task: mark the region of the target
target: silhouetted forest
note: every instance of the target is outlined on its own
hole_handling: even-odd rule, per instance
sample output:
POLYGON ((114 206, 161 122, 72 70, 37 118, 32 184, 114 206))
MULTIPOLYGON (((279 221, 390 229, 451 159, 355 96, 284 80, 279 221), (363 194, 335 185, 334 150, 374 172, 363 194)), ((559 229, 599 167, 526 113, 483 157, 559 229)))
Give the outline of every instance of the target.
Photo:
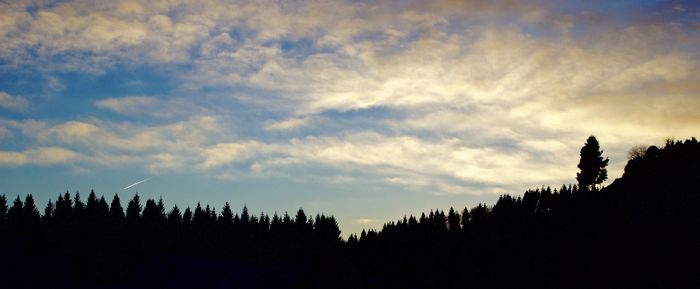
POLYGON ((117 194, 110 201, 91 191, 83 202, 81 194, 60 194, 40 213, 31 195, 10 200, 0 196, 0 245, 4 252, 0 266, 0 287, 5 288, 421 288, 700 288, 700 189, 700 145, 695 138, 683 141, 668 141, 663 148, 652 147, 632 153, 623 176, 606 187, 599 187, 607 177, 606 164, 597 141, 591 136, 582 150, 578 184, 534 189, 517 196, 502 195, 494 205, 481 204, 472 208, 436 210, 386 223, 380 231, 368 230, 342 241, 336 219, 325 215, 309 216, 301 209, 294 214, 252 214, 245 208, 235 213, 227 203, 220 210, 198 203, 195 208, 165 208, 163 200, 141 200, 138 194, 124 201, 117 194))

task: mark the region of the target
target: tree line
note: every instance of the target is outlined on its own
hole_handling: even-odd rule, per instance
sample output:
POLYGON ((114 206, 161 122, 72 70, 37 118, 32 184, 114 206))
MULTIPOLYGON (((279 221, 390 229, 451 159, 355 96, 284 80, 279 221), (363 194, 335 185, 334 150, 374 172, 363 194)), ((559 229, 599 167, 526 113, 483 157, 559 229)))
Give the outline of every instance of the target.
POLYGON ((494 205, 480 204, 471 208, 435 210, 385 223, 380 230, 365 230, 342 241, 335 218, 321 214, 311 217, 301 209, 294 215, 252 215, 245 206, 240 213, 234 213, 227 202, 220 212, 207 205, 182 210, 176 206, 166 211, 163 200, 148 199, 142 207, 139 195, 132 196, 124 210, 118 195, 109 202, 92 191, 84 203, 78 195, 62 194, 39 214, 31 194, 10 204, 0 196, 0 243, 1 248, 13 248, 2 263, 12 263, 21 274, 1 276, 0 283, 31 279, 34 284, 71 287, 79 280, 120 288, 164 288, 215 287, 224 277, 195 277, 202 272, 230 265, 203 266, 199 259, 212 258, 263 270, 261 280, 283 280, 266 286, 231 281, 230 288, 540 288, 698 288, 696 268, 687 264, 700 257, 700 196, 695 181, 700 168, 700 145, 695 138, 683 141, 669 140, 663 148, 652 146, 643 151, 636 149, 626 166, 624 175, 604 188, 607 161, 596 139, 590 136, 582 148, 576 185, 531 189, 520 195, 501 195, 494 205), (179 275, 165 275, 147 266, 153 259, 155 268, 166 266, 165 260, 185 260, 179 275), (174 280, 166 286, 163 279, 174 280))

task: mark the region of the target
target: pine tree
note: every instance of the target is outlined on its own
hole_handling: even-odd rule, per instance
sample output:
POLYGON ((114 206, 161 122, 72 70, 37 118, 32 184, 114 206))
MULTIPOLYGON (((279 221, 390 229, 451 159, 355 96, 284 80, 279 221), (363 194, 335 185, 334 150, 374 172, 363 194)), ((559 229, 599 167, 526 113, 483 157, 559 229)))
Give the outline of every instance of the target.
POLYGON ((464 208, 462 211, 462 218, 460 219, 460 223, 462 226, 462 230, 466 230, 469 224, 469 220, 471 216, 469 213, 469 209, 466 208, 468 207, 464 207, 464 208))
POLYGON ((91 190, 86 203, 85 214, 87 220, 91 222, 95 222, 99 221, 97 217, 98 208, 99 204, 98 205, 98 200, 94 191, 95 190, 91 190))
POLYGON ((76 194, 73 201, 73 217, 81 221, 84 216, 85 212, 85 205, 81 200, 81 198, 79 192, 76 192, 76 194))
POLYGON ((162 197, 160 197, 158 202, 157 205, 157 217, 159 222, 165 221, 166 219, 166 215, 164 203, 162 197))
POLYGON ((607 178, 607 171, 605 167, 607 166, 609 159, 602 156, 603 151, 600 148, 599 142, 594 136, 590 136, 580 151, 580 161, 577 167, 581 170, 577 175, 577 180, 580 188, 587 189, 595 189, 595 186, 603 183, 607 178))
POLYGON ((23 204, 19 196, 18 195, 14 202, 12 207, 8 210, 7 218, 9 223, 12 224, 17 225, 21 225, 23 222, 23 204))
POLYGON ((137 192, 134 197, 129 202, 127 206, 126 215, 126 221, 133 224, 139 221, 142 208, 141 204, 140 203, 140 198, 137 192))
POLYGON ((232 211, 228 202, 226 202, 222 210, 222 211, 221 215, 219 219, 219 223, 226 225, 231 225, 233 221, 233 215, 232 211))
POLYGON ((247 224, 250 220, 250 218, 247 207, 245 204, 244 207, 243 207, 240 219, 240 222, 243 224, 247 224))
POLYGON ((449 230, 452 232, 456 232, 460 231, 460 215, 451 207, 450 207, 447 218, 448 220, 449 230))
POLYGON ((156 223, 158 220, 158 209, 156 204, 154 200, 152 199, 147 199, 145 206, 143 210, 142 217, 143 221, 147 223, 156 223))
POLYGON ((43 216, 42 217, 43 222, 46 223, 50 223, 53 217, 54 211, 55 210, 53 202, 50 200, 49 200, 46 207, 45 207, 43 216))
POLYGON ((8 209, 6 196, 3 194, 4 195, 0 195, 0 224, 5 222, 7 217, 7 209, 8 209))
POLYGON ((106 201, 104 197, 105 196, 101 196, 97 203, 96 216, 98 220, 103 221, 109 219, 109 206, 106 201))
POLYGON ((200 203, 198 202, 193 214, 192 219, 192 224, 198 226, 202 226, 205 222, 206 214, 202 207, 200 203))
POLYGON ((167 219, 168 223, 175 225, 183 223, 182 222, 182 216, 180 211, 177 205, 175 205, 168 214, 168 215, 167 219))
POLYGON ((302 227, 302 226, 306 225, 307 221, 307 217, 305 213, 301 207, 297 212, 296 216, 295 217, 295 222, 298 226, 302 227))
POLYGON ((72 214, 72 201, 69 192, 67 192, 63 195, 59 195, 58 199, 56 203, 56 206, 54 214, 54 220, 61 222, 67 222, 71 220, 72 214))
POLYGON ((25 223, 27 224, 34 225, 39 223, 41 218, 38 209, 36 208, 34 200, 32 195, 28 194, 25 198, 25 200, 23 210, 23 218, 25 223))
POLYGON ((185 225, 189 225, 192 223, 193 215, 193 214, 190 208, 188 207, 187 207, 184 212, 182 218, 182 223, 185 225))
POLYGON ((117 223, 122 222, 125 218, 124 210, 123 209, 118 194, 115 194, 111 203, 109 210, 109 217, 112 221, 113 222, 117 223))

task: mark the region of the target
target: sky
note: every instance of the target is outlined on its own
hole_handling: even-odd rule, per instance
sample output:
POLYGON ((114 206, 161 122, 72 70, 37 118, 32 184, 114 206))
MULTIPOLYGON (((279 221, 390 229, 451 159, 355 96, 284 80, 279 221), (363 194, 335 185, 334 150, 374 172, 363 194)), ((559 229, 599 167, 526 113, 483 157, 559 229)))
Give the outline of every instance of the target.
POLYGON ((345 236, 409 215, 439 209, 472 207, 481 202, 493 204, 501 193, 518 195, 531 188, 575 183, 580 148, 590 134, 596 136, 609 160, 609 182, 621 176, 631 146, 662 144, 669 137, 683 139, 698 135, 700 125, 700 1, 178 1, 67 1, 3 1, 0 5, 0 191, 10 199, 32 193, 41 206, 63 192, 80 192, 84 200, 92 188, 110 200, 117 192, 124 202, 138 192, 142 198, 163 198, 168 206, 192 207, 199 201, 220 209, 227 200, 238 212, 245 204, 251 212, 330 213, 337 218, 345 236))

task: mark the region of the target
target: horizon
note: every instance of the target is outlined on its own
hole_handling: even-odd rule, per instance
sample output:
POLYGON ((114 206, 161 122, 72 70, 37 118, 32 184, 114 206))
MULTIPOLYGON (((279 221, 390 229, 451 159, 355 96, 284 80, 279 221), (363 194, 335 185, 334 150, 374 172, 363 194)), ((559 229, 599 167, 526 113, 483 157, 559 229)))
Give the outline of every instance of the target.
POLYGON ((124 205, 137 191, 142 199, 163 197, 168 208, 208 203, 220 210, 226 200, 237 213, 245 204, 252 214, 294 212, 301 207, 309 214, 335 215, 344 237, 410 215, 437 209, 473 207, 480 203, 493 204, 500 194, 520 195, 529 189, 575 183, 579 151, 588 136, 595 135, 609 160, 607 185, 621 176, 631 147, 663 144, 666 138, 687 139, 700 130, 700 3, 687 1, 564 2, 421 1, 392 3, 347 1, 278 3, 258 2, 235 3, 209 2, 114 1, 107 4, 78 1, 35 3, 21 1, 0 4, 0 192, 10 199, 32 193, 40 209, 61 193, 79 191, 84 202, 91 189, 108 199, 118 192, 124 205))

